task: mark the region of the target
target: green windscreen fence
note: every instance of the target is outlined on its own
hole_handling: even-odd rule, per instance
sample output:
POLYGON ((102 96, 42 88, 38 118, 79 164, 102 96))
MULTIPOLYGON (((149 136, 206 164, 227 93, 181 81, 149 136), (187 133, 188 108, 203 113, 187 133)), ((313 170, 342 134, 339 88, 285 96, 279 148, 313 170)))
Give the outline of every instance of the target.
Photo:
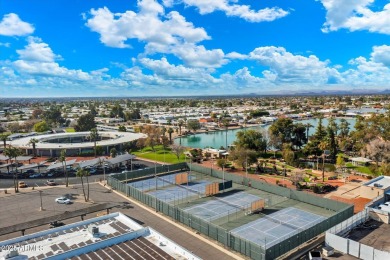
POLYGON ((191 170, 222 179, 228 181, 224 184, 230 183, 249 185, 253 188, 307 203, 335 211, 335 214, 312 227, 308 228, 293 236, 269 248, 264 247, 234 235, 226 229, 195 216, 174 205, 169 204, 126 184, 124 181, 167 172, 184 171, 190 169, 186 163, 174 164, 176 165, 162 166, 141 170, 134 172, 123 173, 109 176, 107 179, 108 184, 111 188, 131 197, 177 221, 186 225, 195 230, 244 255, 257 260, 270 259, 274 259, 286 253, 348 218, 353 215, 353 205, 351 205, 311 195, 306 193, 285 188, 255 180, 246 180, 241 176, 213 169, 208 168, 195 164, 191 164, 191 170))

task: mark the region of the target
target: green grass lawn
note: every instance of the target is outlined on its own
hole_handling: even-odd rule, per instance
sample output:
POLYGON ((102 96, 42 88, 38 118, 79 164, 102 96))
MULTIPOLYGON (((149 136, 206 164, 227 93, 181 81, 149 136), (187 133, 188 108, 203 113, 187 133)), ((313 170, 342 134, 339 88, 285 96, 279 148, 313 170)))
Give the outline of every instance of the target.
POLYGON ((357 171, 363 173, 371 175, 375 175, 376 174, 372 172, 369 167, 363 166, 355 166, 351 163, 347 163, 346 166, 349 169, 357 171))
POLYGON ((75 132, 75 129, 73 128, 66 128, 65 131, 68 132, 75 132))
POLYGON ((154 153, 150 147, 146 147, 138 151, 132 153, 138 157, 147 159, 151 160, 155 160, 160 162, 171 163, 173 164, 181 162, 185 162, 185 157, 183 153, 178 160, 176 155, 172 153, 169 149, 164 150, 162 146, 157 146, 156 148, 155 146, 155 151, 154 153))

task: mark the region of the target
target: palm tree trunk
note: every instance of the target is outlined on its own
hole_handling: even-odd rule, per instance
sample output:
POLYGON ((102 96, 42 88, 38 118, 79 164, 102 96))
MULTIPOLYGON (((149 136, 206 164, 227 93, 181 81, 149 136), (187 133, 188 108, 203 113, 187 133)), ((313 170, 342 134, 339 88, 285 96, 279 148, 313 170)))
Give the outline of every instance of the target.
POLYGON ((86 176, 87 184, 87 194, 86 201, 89 201, 89 193, 90 195, 89 182, 88 175, 86 176))
POLYGON ((96 144, 96 140, 94 140, 94 153, 95 159, 97 157, 96 144))
POLYGON ((19 188, 17 184, 19 183, 17 183, 18 177, 18 165, 17 167, 18 163, 16 160, 16 170, 14 174, 15 178, 15 184, 16 190, 15 191, 16 193, 19 192, 19 188))
POLYGON ((14 172, 13 177, 14 181, 14 185, 15 193, 17 193, 18 192, 17 188, 16 175, 14 172))
POLYGON ((68 172, 66 170, 66 160, 63 165, 64 174, 66 179, 66 186, 67 188, 69 184, 68 179, 68 172))
POLYGON ((83 177, 80 177, 82 186, 83 193, 85 201, 86 203, 87 201, 84 185, 83 178, 83 177))

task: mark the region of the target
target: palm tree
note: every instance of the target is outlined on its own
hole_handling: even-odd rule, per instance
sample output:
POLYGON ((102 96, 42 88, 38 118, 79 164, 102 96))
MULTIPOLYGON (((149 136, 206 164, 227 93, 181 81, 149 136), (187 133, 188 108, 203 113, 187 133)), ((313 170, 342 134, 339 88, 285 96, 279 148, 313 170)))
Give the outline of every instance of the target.
POLYGON ((226 144, 225 149, 228 150, 227 139, 228 126, 230 125, 230 121, 226 118, 222 120, 222 124, 224 125, 225 129, 225 138, 226 144))
POLYGON ((66 186, 67 188, 69 183, 68 180, 68 172, 66 170, 67 165, 66 164, 66 150, 64 149, 62 149, 60 154, 59 161, 61 161, 63 168, 64 175, 66 179, 66 186))
POLYGON ((172 142, 172 134, 174 131, 172 127, 169 127, 167 131, 169 135, 169 140, 171 144, 172 142))
POLYGON ((81 182, 83 191, 83 195, 84 195, 85 202, 88 202, 89 200, 89 182, 88 180, 89 172, 81 168, 78 168, 77 173, 76 171, 76 176, 79 177, 80 177, 81 182), (84 181, 84 177, 86 177, 87 185, 87 194, 85 191, 84 181))
POLYGON ((4 149, 6 148, 6 142, 9 135, 10 134, 1 134, 0 136, 0 140, 3 141, 4 149))
POLYGON ((116 148, 112 148, 110 151, 110 154, 112 158, 115 158, 117 156, 117 152, 116 148))
POLYGON ((13 174, 14 183, 15 193, 19 192, 17 183, 18 171, 18 166, 17 157, 21 155, 22 155, 22 151, 16 147, 8 146, 8 148, 5 148, 4 151, 4 155, 8 156, 11 160, 12 158, 14 159, 14 163, 16 163, 16 169, 13 174))
POLYGON ((38 156, 36 154, 36 143, 40 142, 39 141, 38 139, 32 138, 31 140, 30 138, 29 144, 32 144, 33 148, 33 155, 34 157, 38 156))
POLYGON ((326 140, 322 140, 318 145, 319 146, 317 147, 323 151, 322 156, 322 164, 323 162, 322 169, 322 180, 324 183, 324 172, 325 156, 325 150, 328 148, 329 144, 328 140, 324 139, 326 140))
POLYGON ((162 136, 165 136, 165 134, 167 131, 166 127, 163 126, 161 129, 162 136))
POLYGON ((97 129, 96 128, 92 128, 90 132, 90 141, 91 139, 94 143, 94 155, 96 159, 97 156, 96 144, 98 137, 99 139, 99 134, 97 129))
POLYGON ((178 120, 179 133, 181 136, 182 132, 181 129, 184 124, 184 122, 181 118, 180 120, 178 120))
POLYGON ((306 127, 306 137, 308 141, 309 139, 309 129, 315 126, 311 125, 313 124, 308 123, 303 125, 306 127))

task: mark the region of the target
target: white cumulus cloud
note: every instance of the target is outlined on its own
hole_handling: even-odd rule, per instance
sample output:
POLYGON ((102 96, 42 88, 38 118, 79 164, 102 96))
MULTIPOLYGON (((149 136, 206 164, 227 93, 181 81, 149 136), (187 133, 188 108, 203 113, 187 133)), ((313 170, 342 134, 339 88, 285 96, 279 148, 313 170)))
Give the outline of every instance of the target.
POLYGON ((263 71, 263 75, 269 79, 273 79, 278 82, 282 83, 295 82, 303 83, 324 84, 337 79, 338 75, 337 70, 329 67, 329 61, 321 61, 315 55, 305 56, 292 54, 282 47, 268 46, 257 48, 250 53, 248 58, 256 61, 264 66, 268 66, 269 70, 263 71))
MULTIPOLYGON (((180 3, 182 2, 186 5, 195 7, 199 10, 200 14, 208 14, 217 11, 222 11, 228 16, 241 18, 249 22, 260 22, 271 21, 287 16, 289 12, 278 7, 266 8, 258 10, 254 10, 248 5, 244 5, 236 4, 240 1, 220 0, 180 0, 175 3, 180 3)), ((164 1, 166 6, 171 6, 175 1, 164 1)))
POLYGON ((21 20, 17 14, 13 13, 9 13, 9 14, 4 15, 3 19, 0 22, 0 35, 9 36, 23 36, 31 34, 34 32, 35 28, 30 24, 21 20))
POLYGON ((390 34, 390 4, 384 4, 382 10, 377 11, 373 11, 372 5, 379 1, 371 0, 320 0, 326 10, 326 21, 323 27, 323 32, 335 31, 344 28, 351 31, 364 30, 385 34, 390 34))
POLYGON ((91 30, 100 34, 100 39, 102 43, 110 47, 123 48, 130 47, 129 40, 134 39, 145 43, 145 54, 149 55, 157 53, 168 54, 172 54, 182 60, 186 66, 195 67, 216 68, 220 67, 228 62, 224 56, 224 52, 220 49, 215 49, 209 50, 198 43, 211 38, 203 28, 195 27, 192 23, 187 21, 181 14, 176 11, 172 11, 166 14, 162 5, 153 0, 138 1, 138 13, 131 11, 127 11, 124 13, 112 13, 108 8, 92 9, 90 12, 91 17, 87 20, 86 24, 91 30))
POLYGON ((173 11, 164 16, 164 12, 163 7, 153 0, 138 1, 139 12, 127 11, 124 13, 113 13, 107 8, 91 9, 90 14, 92 17, 87 20, 86 25, 93 31, 99 33, 101 42, 107 46, 120 48, 129 47, 126 41, 130 39, 134 39, 148 43, 166 45, 174 45, 183 42, 197 43, 204 40, 211 39, 203 28, 195 28, 193 24, 189 22, 177 12, 173 11))

